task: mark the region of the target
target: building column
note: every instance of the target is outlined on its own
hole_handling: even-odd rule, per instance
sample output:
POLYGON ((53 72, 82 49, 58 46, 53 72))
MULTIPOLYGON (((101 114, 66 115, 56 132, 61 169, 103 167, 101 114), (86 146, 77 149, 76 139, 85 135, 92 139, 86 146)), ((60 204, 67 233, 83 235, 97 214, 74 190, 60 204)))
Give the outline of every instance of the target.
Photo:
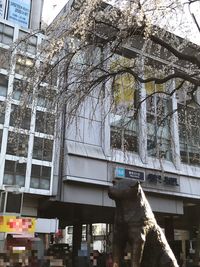
POLYGON ((78 266, 77 263, 78 263, 77 259, 78 255, 78 251, 81 247, 82 233, 82 224, 80 223, 75 223, 73 226, 73 232, 72 249, 72 265, 73 267, 77 267, 78 266))
POLYGON ((142 161, 145 165, 147 162, 147 130, 146 111, 146 99, 144 102, 144 100, 146 97, 146 93, 145 89, 144 84, 141 84, 139 90, 139 102, 141 103, 140 106, 138 119, 139 119, 138 125, 139 133, 139 154, 142 161))
MULTIPOLYGON (((171 117, 171 128, 170 126, 171 134, 172 138, 171 138, 172 156, 175 167, 179 170, 180 170, 181 161, 180 158, 180 149, 179 134, 178 127, 179 129, 178 122, 178 116, 177 107, 178 109, 176 94, 173 94, 172 97, 172 110, 171 110, 173 113, 171 117)), ((174 90, 176 87, 175 80, 173 80, 169 86, 172 89, 170 90, 174 90)))
POLYGON ((165 220, 165 235, 168 241, 171 242, 169 241, 174 241, 174 227, 173 220, 173 216, 168 216, 170 217, 166 217, 165 220))
POLYGON ((173 216, 168 216, 170 217, 165 217, 165 235, 168 242, 172 250, 174 251, 174 229, 173 216))

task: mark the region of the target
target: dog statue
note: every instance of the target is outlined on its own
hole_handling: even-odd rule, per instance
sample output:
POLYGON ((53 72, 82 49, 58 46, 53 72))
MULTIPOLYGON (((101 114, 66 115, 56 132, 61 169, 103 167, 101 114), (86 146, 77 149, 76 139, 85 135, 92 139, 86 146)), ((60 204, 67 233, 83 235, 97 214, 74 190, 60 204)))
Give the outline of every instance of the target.
POLYGON ((131 249, 131 267, 178 267, 176 259, 165 237, 163 232, 157 223, 153 213, 139 182, 132 180, 120 180, 118 179, 113 182, 113 187, 109 188, 108 194, 111 199, 115 200, 116 206, 113 239, 113 267, 122 267, 122 263, 124 258, 124 254, 127 243, 128 243, 131 249))

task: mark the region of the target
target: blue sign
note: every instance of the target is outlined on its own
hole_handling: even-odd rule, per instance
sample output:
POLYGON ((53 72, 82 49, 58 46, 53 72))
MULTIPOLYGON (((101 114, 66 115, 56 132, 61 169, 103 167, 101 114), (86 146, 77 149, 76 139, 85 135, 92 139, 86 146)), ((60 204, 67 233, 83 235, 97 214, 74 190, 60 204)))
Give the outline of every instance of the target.
POLYGON ((25 27, 23 28, 28 28, 29 26, 30 9, 31 5, 30 4, 30 0, 9 0, 8 16, 8 20, 17 24, 20 26, 25 27))
POLYGON ((115 170, 115 177, 122 178, 126 177, 125 176, 125 168, 117 167, 115 170))
POLYGON ((121 167, 116 167, 115 170, 115 177, 118 178, 126 178, 133 179, 141 181, 145 181, 145 177, 144 172, 136 171, 129 169, 128 169, 121 167))

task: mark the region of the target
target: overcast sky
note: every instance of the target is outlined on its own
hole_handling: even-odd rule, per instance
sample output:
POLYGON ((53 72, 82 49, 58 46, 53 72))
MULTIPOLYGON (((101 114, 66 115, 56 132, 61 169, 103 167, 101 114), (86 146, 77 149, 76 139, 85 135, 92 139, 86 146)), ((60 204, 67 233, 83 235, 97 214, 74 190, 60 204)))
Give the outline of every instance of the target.
POLYGON ((44 0, 43 15, 43 19, 45 22, 49 24, 53 19, 59 12, 67 2, 69 0, 44 0))

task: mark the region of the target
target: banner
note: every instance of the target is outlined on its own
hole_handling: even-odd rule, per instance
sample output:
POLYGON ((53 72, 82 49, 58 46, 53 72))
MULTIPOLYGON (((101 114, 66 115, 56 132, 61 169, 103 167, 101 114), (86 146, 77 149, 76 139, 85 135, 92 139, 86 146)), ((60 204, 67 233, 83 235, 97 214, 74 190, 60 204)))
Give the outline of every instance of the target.
POLYGON ((0 0, 0 19, 3 19, 4 18, 5 6, 6 0, 0 0))
POLYGON ((20 26, 27 28, 29 27, 29 19, 30 15, 31 1, 29 0, 9 0, 8 12, 8 16, 7 18, 8 20, 17 24, 20 26))
POLYGON ((0 216, 0 232, 9 233, 34 233, 35 231, 36 218, 23 217, 11 216, 0 216))

